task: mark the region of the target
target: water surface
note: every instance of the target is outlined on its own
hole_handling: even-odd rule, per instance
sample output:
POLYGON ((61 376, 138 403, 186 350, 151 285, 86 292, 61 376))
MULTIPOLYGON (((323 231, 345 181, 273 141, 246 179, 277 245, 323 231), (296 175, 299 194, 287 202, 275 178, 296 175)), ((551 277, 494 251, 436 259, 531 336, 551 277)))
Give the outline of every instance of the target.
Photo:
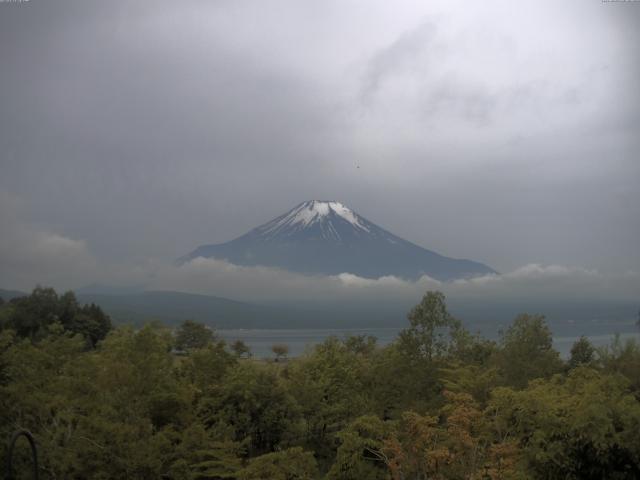
MULTIPOLYGON (((303 354, 307 348, 311 348, 315 345, 321 343, 331 336, 335 336, 341 339, 349 336, 360 335, 371 335, 376 337, 379 345, 387 345, 393 341, 401 329, 396 327, 391 328, 347 329, 230 329, 218 330, 219 335, 229 342, 239 339, 245 342, 250 348, 253 356, 261 358, 274 356, 270 348, 275 344, 286 344, 289 348, 289 356, 293 357, 303 354)), ((571 347, 581 335, 554 336, 554 347, 564 358, 568 357, 571 347)), ((611 344, 616 333, 600 334, 586 335, 595 347, 599 347, 611 344)), ((640 341, 640 336, 636 331, 620 333, 621 340, 625 341, 632 338, 640 341)))

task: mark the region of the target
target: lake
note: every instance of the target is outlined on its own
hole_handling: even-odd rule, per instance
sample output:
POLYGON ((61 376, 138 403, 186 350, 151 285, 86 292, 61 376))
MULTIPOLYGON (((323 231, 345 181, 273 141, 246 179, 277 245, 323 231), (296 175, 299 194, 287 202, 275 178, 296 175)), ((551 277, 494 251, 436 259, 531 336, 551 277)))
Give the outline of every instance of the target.
MULTIPOLYGON (((377 337, 379 345, 387 345, 394 340, 401 328, 372 328, 368 329, 225 329, 217 331, 220 336, 228 342, 239 339, 245 342, 250 348, 253 356, 261 358, 274 356, 271 350, 272 344, 288 344, 290 357, 298 356, 314 345, 322 342, 331 336, 341 338, 357 335, 371 335, 377 337)), ((567 358, 572 345, 580 336, 554 336, 554 348, 559 351, 563 358, 567 358)), ((586 335, 595 347, 600 347, 610 344, 616 334, 606 334, 586 335)), ((640 334, 631 330, 620 334, 620 338, 624 341, 633 338, 640 341, 640 334)))

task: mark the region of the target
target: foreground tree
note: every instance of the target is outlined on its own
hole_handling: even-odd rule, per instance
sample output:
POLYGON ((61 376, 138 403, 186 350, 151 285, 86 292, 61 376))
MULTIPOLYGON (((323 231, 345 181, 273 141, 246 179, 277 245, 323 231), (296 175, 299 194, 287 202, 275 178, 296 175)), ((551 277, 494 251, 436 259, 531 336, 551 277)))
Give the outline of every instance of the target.
POLYGON ((598 362, 606 372, 620 374, 627 378, 636 396, 640 399, 640 343, 633 338, 623 341, 617 334, 611 344, 597 350, 598 362))
POLYGON ((383 441, 382 456, 388 467, 393 480, 415 479, 460 479, 511 480, 529 478, 521 475, 518 446, 495 435, 491 428, 490 417, 480 410, 478 405, 469 395, 444 392, 447 403, 434 415, 423 415, 410 411, 403 413, 401 421, 394 425, 393 432, 383 441))
MULTIPOLYGON (((498 345, 467 333, 448 320, 441 296, 433 295, 425 304, 440 305, 428 315, 418 315, 408 343, 376 347, 373 341, 364 337, 342 340, 331 338, 280 366, 267 361, 242 361, 221 341, 207 341, 183 355, 175 355, 175 336, 168 329, 150 325, 140 329, 118 327, 94 348, 87 348, 86 338, 74 332, 73 320, 81 317, 82 308, 71 295, 56 296, 40 291, 33 303, 20 305, 24 312, 40 310, 45 320, 32 335, 20 336, 12 327, 0 330, 0 437, 5 438, 18 427, 33 431, 39 446, 43 477, 100 480, 115 478, 190 480, 221 479, 238 480, 277 479, 378 480, 427 478, 437 480, 576 480, 640 478, 640 347, 636 341, 621 342, 619 338, 594 354, 581 339, 573 351, 573 369, 559 363, 550 341, 548 329, 540 317, 519 316, 498 345), (527 378, 517 383, 517 370, 527 378)), ((18 303, 0 306, 0 322, 12 319, 18 303)), ((18 449, 17 469, 29 469, 26 450, 18 449)), ((0 459, 6 456, 6 446, 0 443, 0 459)))
POLYGON ((215 336, 213 330, 204 324, 190 320, 184 320, 176 330, 175 339, 175 348, 187 352, 192 350, 204 348, 212 342, 213 342, 215 336))
POLYGON ((498 361, 501 372, 507 385, 519 388, 524 388, 530 380, 538 378, 548 378, 562 369, 562 362, 558 352, 553 349, 553 341, 552 334, 545 321, 544 316, 538 315, 521 314, 514 320, 512 324, 503 335, 501 341, 501 350, 498 361))
POLYGON ((194 423, 181 432, 173 431, 167 432, 167 436, 174 447, 167 458, 168 472, 164 478, 193 480, 208 479, 236 479, 238 473, 242 468, 242 457, 245 453, 244 444, 223 439, 219 434, 211 430, 206 430, 200 423, 194 423))
POLYGON ((272 351, 276 356, 276 361, 277 361, 283 358, 286 358, 289 352, 289 348, 288 345, 284 344, 274 344, 271 349, 272 351))
POLYGON ((289 449, 260 456, 250 461, 249 465, 238 473, 237 478, 239 480, 313 480, 317 477, 318 471, 316 462, 312 453, 306 452, 301 447, 295 447, 289 449))
POLYGON ((372 354, 376 350, 377 344, 377 339, 375 336, 367 335, 352 335, 345 338, 343 342, 346 348, 350 351, 357 354, 368 356, 372 354))
POLYGON ((456 333, 460 330, 460 323, 448 311, 443 293, 429 290, 423 297, 420 303, 411 309, 408 315, 410 326, 400 332, 395 343, 386 356, 385 363, 381 366, 387 373, 384 382, 394 386, 390 393, 395 392, 396 399, 388 398, 386 407, 387 411, 397 409, 392 405, 399 402, 406 409, 413 409, 420 411, 436 407, 441 400, 442 382, 442 368, 455 342, 456 333))
POLYGON ((263 365, 250 362, 236 362, 226 373, 219 383, 204 397, 200 401, 199 416, 207 428, 228 432, 230 439, 239 442, 246 441, 249 455, 253 455, 266 453, 280 446, 298 419, 297 407, 291 395, 278 375, 278 369, 271 365, 263 365))
POLYGON ((516 439, 520 444, 523 458, 532 477, 552 480, 607 479, 623 479, 640 478, 640 441, 636 431, 640 424, 640 404, 628 391, 628 384, 623 378, 603 375, 590 368, 579 367, 570 371, 568 376, 556 375, 549 382, 541 379, 531 382, 528 388, 519 391, 509 388, 500 388, 495 390, 487 412, 496 430, 504 438, 508 437, 516 439))
POLYGON ((245 356, 248 358, 251 357, 251 352, 250 347, 246 345, 244 341, 238 339, 231 344, 231 349, 239 359, 245 356))
POLYGON ((571 369, 581 366, 591 366, 595 361, 595 349, 589 340, 584 336, 582 336, 574 342, 570 351, 570 357, 568 363, 568 367, 571 369))
POLYGON ((383 449, 385 441, 391 430, 391 426, 372 414, 358 418, 336 435, 340 445, 337 450, 336 459, 326 476, 326 480, 359 480, 363 479, 374 480, 387 480, 390 476, 388 466, 388 459, 383 449))
POLYGON ((433 360, 437 356, 444 354, 450 344, 452 331, 459 327, 459 322, 452 317, 447 310, 444 293, 429 290, 424 296, 419 304, 412 308, 408 315, 410 327, 400 332, 398 339, 398 345, 406 356, 416 362, 433 360))
POLYGON ((104 339, 112 328, 111 320, 102 310, 99 306, 92 304, 80 305, 74 293, 70 291, 59 296, 53 288, 36 287, 29 296, 14 298, 0 309, 0 328, 8 328, 14 330, 18 336, 28 338, 34 341, 42 339, 50 333, 50 328, 55 324, 60 324, 66 332, 83 335, 89 347, 94 348, 98 342, 104 339))

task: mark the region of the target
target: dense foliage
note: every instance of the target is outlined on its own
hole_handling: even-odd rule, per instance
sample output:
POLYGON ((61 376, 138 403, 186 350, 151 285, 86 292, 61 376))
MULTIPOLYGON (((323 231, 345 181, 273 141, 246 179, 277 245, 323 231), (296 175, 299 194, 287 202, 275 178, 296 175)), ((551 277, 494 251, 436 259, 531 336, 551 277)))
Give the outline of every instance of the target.
POLYGON ((81 334, 89 347, 95 347, 98 341, 103 340, 112 327, 110 318, 96 304, 80 305, 72 291, 59 296, 52 288, 36 287, 29 296, 15 298, 7 303, 0 301, 0 329, 12 329, 20 337, 26 337, 35 341, 48 335, 52 329, 62 328, 66 332, 81 334))
MULTIPOLYGON (((331 338, 299 358, 287 359, 283 345, 274 350, 279 362, 254 359, 241 341, 230 348, 205 326, 186 321, 175 332, 154 324, 137 330, 126 327, 111 328, 108 317, 96 306, 79 306, 72 294, 57 295, 53 290, 37 288, 30 297, 0 303, 0 437, 6 438, 19 427, 34 432, 41 456, 42 478, 117 479, 360 480, 463 479, 640 479, 640 346, 632 341, 597 350, 583 337, 575 344, 567 363, 552 349, 551 334, 542 316, 519 315, 496 343, 469 333, 449 314, 442 294, 430 291, 409 314, 409 326, 389 346, 378 347, 373 337, 331 338)), ((18 448, 18 471, 26 472, 26 445, 18 448)))

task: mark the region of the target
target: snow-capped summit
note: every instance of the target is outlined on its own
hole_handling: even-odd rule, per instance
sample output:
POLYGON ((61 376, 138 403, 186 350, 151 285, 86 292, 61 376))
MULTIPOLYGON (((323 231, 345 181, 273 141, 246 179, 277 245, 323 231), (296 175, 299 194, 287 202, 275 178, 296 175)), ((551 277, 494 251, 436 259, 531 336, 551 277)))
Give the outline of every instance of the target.
POLYGON ((286 213, 250 231, 237 239, 222 244, 201 246, 179 261, 184 262, 199 257, 224 259, 237 265, 265 265, 308 274, 331 274, 349 273, 370 278, 393 275, 404 278, 415 279, 425 274, 436 279, 447 280, 470 277, 495 272, 490 268, 478 262, 448 258, 418 246, 398 237, 367 220, 340 202, 332 201, 309 200, 298 205, 286 213))
POLYGON ((342 240, 338 231, 348 226, 365 233, 370 233, 368 222, 340 202, 311 200, 302 203, 283 215, 257 228, 256 232, 265 238, 269 238, 281 236, 290 236, 298 232, 318 230, 319 237, 329 240, 342 240))
POLYGON ((311 200, 302 203, 283 216, 265 225, 274 230, 284 227, 290 227, 296 225, 300 225, 304 228, 315 223, 330 220, 332 216, 337 216, 357 228, 368 231, 359 219, 358 215, 340 202, 328 201, 311 200))

